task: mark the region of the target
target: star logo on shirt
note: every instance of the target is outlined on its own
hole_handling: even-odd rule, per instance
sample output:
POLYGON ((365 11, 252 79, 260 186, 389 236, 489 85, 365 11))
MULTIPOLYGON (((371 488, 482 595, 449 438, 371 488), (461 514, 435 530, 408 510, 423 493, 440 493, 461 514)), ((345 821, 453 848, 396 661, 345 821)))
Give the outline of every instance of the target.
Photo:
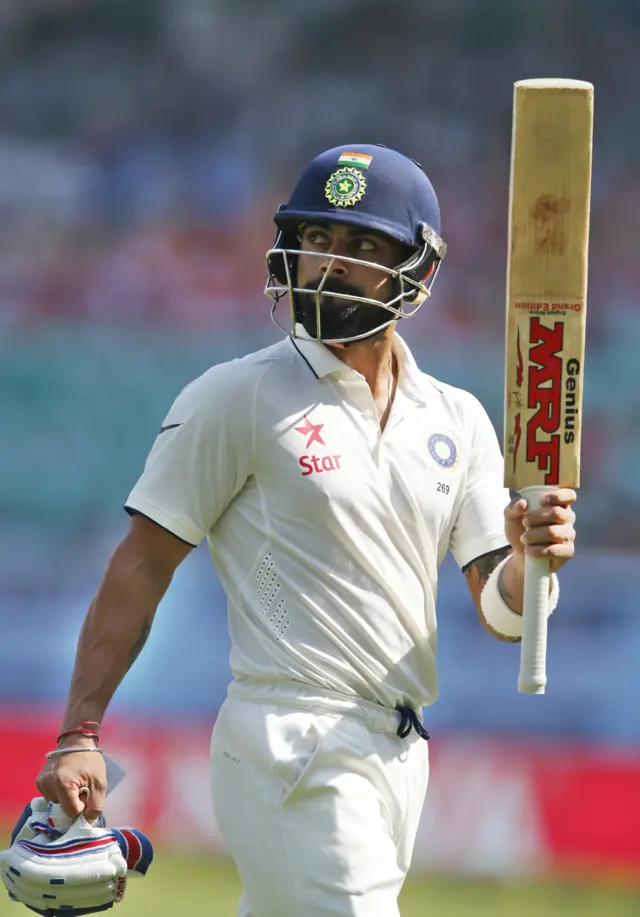
POLYGON ((308 437, 306 445, 307 450, 313 442, 317 442, 325 446, 325 444, 320 432, 324 425, 325 424, 312 424, 308 417, 305 416, 305 421, 303 425, 295 428, 296 431, 308 437))

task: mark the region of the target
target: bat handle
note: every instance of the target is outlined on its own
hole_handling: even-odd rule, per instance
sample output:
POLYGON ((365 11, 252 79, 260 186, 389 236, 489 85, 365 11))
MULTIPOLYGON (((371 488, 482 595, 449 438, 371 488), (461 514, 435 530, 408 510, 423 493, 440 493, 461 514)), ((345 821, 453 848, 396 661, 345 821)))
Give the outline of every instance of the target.
MULTIPOLYGON (((523 629, 520 656, 520 666, 518 680, 518 692, 525 694, 544 694, 547 680, 546 673, 547 630, 549 603, 550 575, 550 561, 546 558, 537 558, 526 556, 525 561, 523 606, 523 629)), ((544 486, 530 486, 522 488, 519 492, 528 502, 528 509, 535 509, 539 507, 541 498, 555 488, 544 486)))

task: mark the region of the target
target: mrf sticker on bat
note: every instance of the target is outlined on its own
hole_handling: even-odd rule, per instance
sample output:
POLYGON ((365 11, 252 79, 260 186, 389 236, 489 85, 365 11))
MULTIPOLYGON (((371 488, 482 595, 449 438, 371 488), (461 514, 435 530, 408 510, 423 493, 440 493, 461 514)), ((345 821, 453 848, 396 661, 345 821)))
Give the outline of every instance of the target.
POLYGON ((553 319, 553 314, 540 316, 533 302, 525 320, 518 323, 516 339, 516 359, 508 395, 512 418, 512 428, 509 432, 508 451, 511 457, 514 477, 523 463, 536 469, 541 475, 540 483, 555 485, 562 484, 563 472, 562 463, 563 447, 570 447, 579 439, 581 399, 581 364, 578 358, 567 354, 568 327, 564 318, 553 319))

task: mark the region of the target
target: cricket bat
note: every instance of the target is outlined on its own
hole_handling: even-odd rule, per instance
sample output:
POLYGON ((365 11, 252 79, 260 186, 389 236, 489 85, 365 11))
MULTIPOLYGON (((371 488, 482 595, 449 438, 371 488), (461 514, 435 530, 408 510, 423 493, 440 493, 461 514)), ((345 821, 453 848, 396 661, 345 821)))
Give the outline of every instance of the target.
MULTIPOLYGON (((545 493, 560 486, 579 487, 582 393, 583 389, 593 120, 593 84, 571 79, 528 79, 514 83, 507 261, 504 459, 505 485, 523 496, 532 510, 545 493)), ((549 560, 526 557, 522 638, 518 687, 519 693, 544 694, 546 683, 547 622, 549 602, 549 560)))

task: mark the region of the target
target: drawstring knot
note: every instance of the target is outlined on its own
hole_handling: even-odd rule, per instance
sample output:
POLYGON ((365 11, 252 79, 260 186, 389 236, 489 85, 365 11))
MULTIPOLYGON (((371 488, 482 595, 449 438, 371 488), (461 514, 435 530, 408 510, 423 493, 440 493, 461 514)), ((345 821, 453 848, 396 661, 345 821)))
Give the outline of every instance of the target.
POLYGON ((401 715, 401 720, 397 730, 397 735, 402 738, 405 738, 410 734, 412 727, 421 738, 428 741, 430 739, 430 735, 424 727, 416 712, 411 707, 398 705, 397 704, 396 709, 401 715))

